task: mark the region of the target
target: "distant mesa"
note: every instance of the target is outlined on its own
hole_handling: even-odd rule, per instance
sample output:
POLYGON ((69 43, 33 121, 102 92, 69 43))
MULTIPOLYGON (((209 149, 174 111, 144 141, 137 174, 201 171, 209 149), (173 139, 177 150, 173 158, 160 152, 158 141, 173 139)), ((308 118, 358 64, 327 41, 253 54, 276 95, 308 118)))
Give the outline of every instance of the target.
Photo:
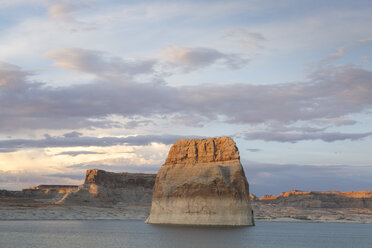
POLYGON ((269 204, 283 207, 287 207, 287 206, 305 209, 316 208, 372 208, 372 191, 354 191, 350 192, 332 191, 307 191, 291 190, 293 191, 283 192, 279 196, 273 195, 266 195, 261 198, 260 201, 263 204, 269 204))
POLYGON ((224 226, 249 226, 254 225, 253 213, 250 201, 249 186, 242 167, 240 160, 239 152, 233 140, 228 137, 219 137, 221 138, 193 139, 182 139, 173 144, 164 165, 159 169, 154 186, 151 211, 146 223, 153 224, 207 225, 224 226))
POLYGON ((259 199, 264 201, 267 200, 273 200, 279 197, 280 196, 274 195, 264 195, 264 196, 259 199))
POLYGON ((87 170, 84 183, 76 191, 72 191, 62 197, 57 203, 81 204, 88 203, 105 206, 119 204, 151 204, 152 191, 155 181, 156 174, 132 173, 121 172, 119 173, 109 172, 97 169, 90 169, 92 170, 87 170))
POLYGON ((14 191, 0 190, 0 198, 1 196, 12 197, 16 197, 20 199, 37 199, 41 202, 54 202, 62 196, 70 192, 78 190, 79 186, 77 185, 48 185, 42 184, 44 185, 40 185, 24 189, 21 191, 14 191))
POLYGON ((77 185, 37 185, 39 186, 32 187, 26 188, 28 189, 23 189, 24 192, 29 191, 44 191, 44 193, 48 193, 52 191, 55 191, 59 193, 64 193, 72 191, 77 190, 79 186, 77 185))

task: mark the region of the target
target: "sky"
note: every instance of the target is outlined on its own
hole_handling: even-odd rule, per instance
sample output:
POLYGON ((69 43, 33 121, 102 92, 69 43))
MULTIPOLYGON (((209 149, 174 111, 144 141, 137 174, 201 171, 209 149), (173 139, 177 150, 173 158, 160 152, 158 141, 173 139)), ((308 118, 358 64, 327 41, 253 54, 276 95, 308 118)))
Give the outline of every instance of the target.
POLYGON ((63 1, 41 0, 0 0, 0 188, 16 190, 40 184, 82 184, 86 169, 98 168, 110 171, 156 173, 164 161, 171 145, 178 139, 229 136, 235 140, 250 187, 251 192, 259 196, 293 190, 336 190, 345 191, 372 190, 372 1, 315 0, 215 1, 151 1, 85 0, 63 1))

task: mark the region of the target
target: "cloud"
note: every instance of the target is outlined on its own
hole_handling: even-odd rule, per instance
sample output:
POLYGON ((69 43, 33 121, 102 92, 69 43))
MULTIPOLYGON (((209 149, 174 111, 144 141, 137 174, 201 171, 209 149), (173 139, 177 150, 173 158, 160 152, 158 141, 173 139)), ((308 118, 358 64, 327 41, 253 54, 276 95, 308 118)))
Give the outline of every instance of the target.
POLYGON ((66 155, 74 157, 79 155, 83 155, 98 154, 105 154, 101 152, 87 151, 66 151, 64 152, 63 152, 56 154, 56 156, 61 155, 66 155))
POLYGON ((323 67, 329 64, 333 61, 343 57, 346 55, 346 51, 344 47, 338 47, 336 52, 335 53, 331 53, 329 54, 318 62, 316 63, 318 67, 323 67))
POLYGON ((271 121, 267 123, 265 128, 271 132, 276 132, 274 133, 283 132, 308 132, 306 133, 319 132, 324 131, 333 125, 349 124, 349 122, 339 122, 335 123, 334 120, 329 120, 325 121, 321 120, 314 120, 312 124, 315 126, 303 125, 300 126, 296 125, 285 125, 284 123, 276 121, 271 121), (326 125, 327 126, 322 126, 322 125, 326 125), (321 127, 318 126, 320 125, 321 127))
POLYGON ((329 120, 333 125, 338 126, 349 125, 353 125, 357 123, 357 121, 348 119, 339 118, 336 118, 329 120))
MULTIPOLYGON (((123 137, 103 137, 101 138, 85 136, 74 136, 68 135, 53 137, 47 134, 46 133, 45 138, 41 139, 16 139, 0 140, 0 152, 2 148, 7 152, 9 152, 9 149, 19 150, 17 149, 40 148, 63 147, 79 147, 100 146, 105 147, 125 144, 131 146, 145 146, 150 144, 154 142, 168 145, 172 144, 178 140, 183 138, 187 138, 187 136, 173 135, 143 135, 123 137)), ((66 152, 63 154, 74 154, 78 155, 78 152, 66 152)), ((193 136, 193 138, 201 138, 198 136, 193 136)))
POLYGON ((205 118, 202 117, 204 116, 189 114, 180 115, 182 114, 176 114, 171 120, 172 123, 178 125, 182 125, 192 127, 198 127, 200 128, 204 126, 203 123, 204 122, 206 121, 205 118))
POLYGON ((47 174, 42 176, 49 177, 58 178, 67 179, 78 180, 82 182, 79 184, 83 183, 83 182, 85 175, 79 171, 80 172, 72 173, 61 173, 47 174))
POLYGON ((83 133, 81 133, 74 131, 73 132, 67 133, 66 132, 63 136, 66 138, 77 138, 83 135, 81 134, 83 133))
POLYGON ((82 183, 84 178, 83 172, 80 176, 76 175, 75 176, 71 175, 65 174, 65 176, 47 175, 42 175, 38 172, 28 171, 24 170, 18 171, 4 171, 0 170, 0 189, 16 190, 20 190, 28 187, 35 186, 41 184, 58 184, 77 185, 82 183))
POLYGON ((369 39, 364 39, 358 40, 358 43, 367 43, 372 42, 372 38, 367 38, 369 39))
POLYGON ((328 60, 332 59, 336 59, 342 57, 346 55, 346 52, 344 47, 339 47, 338 49, 337 47, 337 52, 335 53, 329 54, 326 59, 328 60))
POLYGON ((7 89, 17 88, 23 86, 24 82, 25 81, 27 76, 28 76, 32 74, 25 71, 22 71, 20 67, 0 61, 0 87, 4 89, 9 88, 7 89))
POLYGON ((124 127, 127 129, 132 129, 136 128, 140 126, 147 126, 151 124, 156 125, 153 121, 149 120, 131 120, 133 121, 129 121, 124 124, 124 127))
POLYGON ((108 149, 100 148, 100 151, 105 151, 107 154, 94 156, 93 157, 89 156, 90 159, 83 159, 85 160, 71 158, 70 163, 65 165, 66 170, 84 170, 94 168, 106 169, 110 171, 120 171, 129 169, 133 172, 155 172, 165 160, 169 150, 169 145, 153 143, 151 145, 145 146, 122 146, 108 147, 108 149))
POLYGON ((372 132, 364 133, 337 133, 339 132, 331 133, 289 133, 267 132, 252 132, 244 135, 244 139, 249 140, 262 140, 267 141, 286 142, 295 143, 299 141, 314 140, 321 140, 326 142, 330 142, 346 140, 359 140, 367 137, 372 136, 372 132))
POLYGON ((231 28, 229 29, 223 30, 222 35, 223 38, 233 41, 236 44, 241 48, 246 48, 248 47, 254 49, 262 49, 263 47, 261 43, 266 40, 262 34, 257 32, 251 32, 248 30, 244 28, 231 28))
POLYGON ((124 60, 118 57, 112 57, 106 56, 104 52, 78 48, 60 48, 48 52, 43 56, 53 60, 55 66, 63 69, 83 72, 99 76, 120 76, 124 75, 131 76, 139 74, 148 74, 153 73, 153 68, 156 62, 155 60, 144 60, 140 61, 136 60, 124 60))
MULTIPOLYGON (((307 80, 301 82, 264 85, 244 84, 208 84, 185 86, 171 86, 164 83, 155 82, 139 83, 118 77, 113 82, 112 77, 103 77, 86 84, 79 84, 60 87, 53 87, 31 81, 27 73, 9 65, 1 67, 2 84, 0 88, 0 104, 1 108, 0 131, 26 129, 56 129, 103 128, 120 127, 124 125, 111 116, 119 116, 127 118, 141 117, 152 118, 163 116, 173 119, 179 124, 198 125, 214 120, 219 120, 227 123, 246 124, 256 124, 277 122, 283 125, 288 125, 300 121, 305 122, 328 121, 329 125, 335 125, 334 120, 343 120, 348 115, 370 110, 372 106, 372 71, 350 66, 344 66, 320 68, 309 75, 307 80), (186 121, 188 117, 192 119, 191 123, 186 121)), ((109 68, 101 74, 117 74, 116 69, 109 68)), ((82 69, 93 72, 95 67, 86 67, 82 65, 82 69)), ((84 60, 88 65, 93 62, 84 60)))
POLYGON ((12 148, 14 149, 10 148, 11 149, 7 148, 0 148, 0 153, 8 153, 16 151, 18 149, 16 149, 12 148))
POLYGON ((52 18, 56 20, 69 21, 74 20, 73 15, 72 17, 72 12, 76 11, 80 6, 79 5, 75 5, 68 3, 56 3, 48 7, 48 13, 52 18))
POLYGON ((263 151, 261 149, 251 148, 250 149, 248 148, 247 147, 246 151, 253 152, 258 152, 263 151))
POLYGON ((231 69, 239 69, 245 66, 249 61, 249 60, 239 55, 235 54, 226 54, 214 49, 202 47, 184 47, 175 46, 164 49, 162 53, 167 62, 175 66, 183 68, 184 72, 189 72, 199 70, 206 67, 216 64, 221 64, 231 69))
POLYGON ((270 85, 251 85, 247 84, 221 85, 200 85, 196 87, 191 86, 182 88, 183 94, 179 99, 185 99, 184 109, 195 108, 194 110, 211 119, 219 115, 226 117, 226 122, 237 123, 260 123, 274 121, 281 122, 287 124, 299 121, 309 121, 324 118, 329 119, 343 117, 348 114, 357 113, 363 110, 372 108, 372 98, 369 97, 372 93, 372 72, 370 71, 347 66, 345 67, 336 67, 319 70, 310 75, 308 80, 304 82, 294 83, 286 83, 270 85))
POLYGON ((80 20, 79 20, 75 17, 75 13, 79 11, 79 10, 83 10, 90 7, 88 5, 84 3, 78 3, 78 1, 75 3, 61 2, 52 4, 48 8, 48 14, 52 19, 56 21, 64 24, 68 24, 69 30, 73 32, 80 31, 80 30, 89 31, 94 30, 97 28, 91 23, 84 22, 80 20))
POLYGON ((74 164, 66 167, 72 169, 86 170, 95 168, 114 172, 121 172, 140 173, 145 173, 156 174, 160 167, 160 163, 158 164, 147 164, 141 165, 121 164, 117 164, 113 165, 101 163, 82 163, 78 164, 74 164))

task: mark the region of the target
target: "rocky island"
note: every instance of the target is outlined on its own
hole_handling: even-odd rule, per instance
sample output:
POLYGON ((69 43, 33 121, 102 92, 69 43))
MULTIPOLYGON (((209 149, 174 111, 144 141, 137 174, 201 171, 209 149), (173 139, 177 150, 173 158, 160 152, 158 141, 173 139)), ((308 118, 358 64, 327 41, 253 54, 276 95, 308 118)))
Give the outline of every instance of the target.
POLYGON ((249 195, 249 187, 240 161, 239 152, 233 140, 228 137, 219 137, 221 138, 193 139, 183 139, 178 141, 171 147, 167 158, 163 166, 159 169, 154 186, 151 211, 146 223, 155 224, 211 225, 234 226, 244 226, 254 225, 253 213, 250 202, 249 195))

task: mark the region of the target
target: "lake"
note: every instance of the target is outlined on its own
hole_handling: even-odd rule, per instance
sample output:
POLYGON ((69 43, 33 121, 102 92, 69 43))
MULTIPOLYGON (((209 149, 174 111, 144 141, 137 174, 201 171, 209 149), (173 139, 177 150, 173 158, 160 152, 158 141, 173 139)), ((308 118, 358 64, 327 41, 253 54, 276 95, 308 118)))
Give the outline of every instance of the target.
POLYGON ((160 226, 143 224, 143 221, 131 220, 101 220, 59 221, 0 221, 0 248, 42 248, 46 247, 61 248, 77 247, 138 248, 146 247, 159 248, 214 247, 212 248, 225 247, 280 248, 299 247, 320 248, 318 247, 337 248, 372 248, 372 225, 340 223, 296 223, 258 222, 255 227, 241 227, 237 228, 217 227, 160 226))

